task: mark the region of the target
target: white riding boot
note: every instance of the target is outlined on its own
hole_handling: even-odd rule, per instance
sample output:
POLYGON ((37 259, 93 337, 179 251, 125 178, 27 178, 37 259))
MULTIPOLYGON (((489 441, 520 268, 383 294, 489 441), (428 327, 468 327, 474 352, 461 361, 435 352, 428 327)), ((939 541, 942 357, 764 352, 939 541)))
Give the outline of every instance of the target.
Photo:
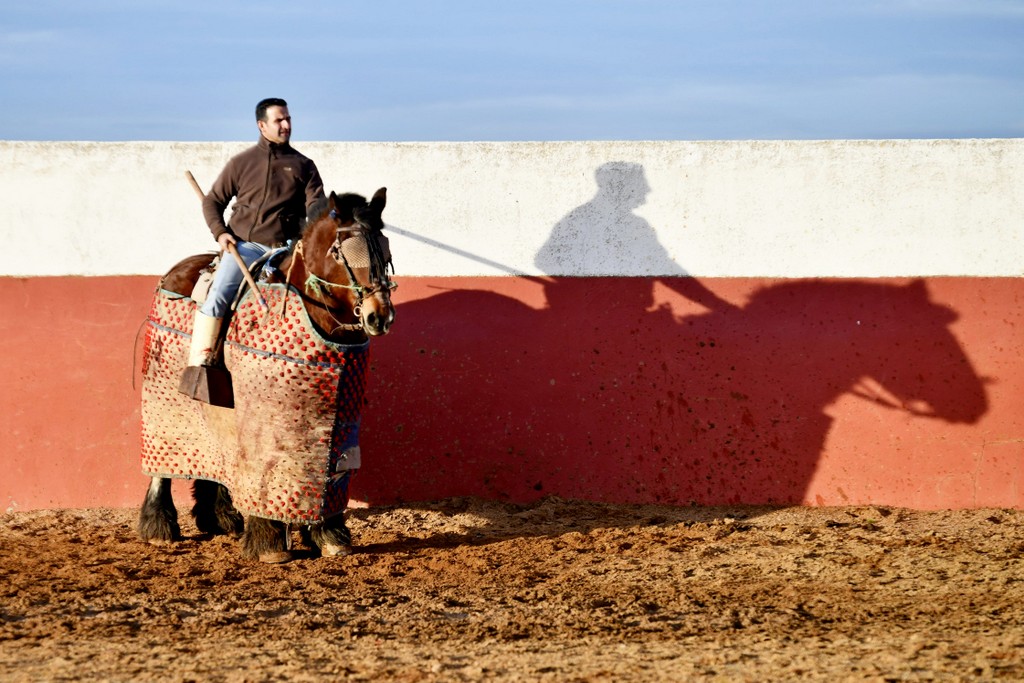
POLYGON ((209 365, 214 361, 218 337, 223 319, 208 316, 197 310, 195 317, 187 365, 195 367, 209 365))
POLYGON ((179 386, 179 391, 194 399, 213 405, 229 408, 233 407, 233 389, 230 375, 223 365, 217 363, 217 347, 223 319, 211 317, 197 311, 195 317, 188 358, 188 363, 183 373, 179 386))

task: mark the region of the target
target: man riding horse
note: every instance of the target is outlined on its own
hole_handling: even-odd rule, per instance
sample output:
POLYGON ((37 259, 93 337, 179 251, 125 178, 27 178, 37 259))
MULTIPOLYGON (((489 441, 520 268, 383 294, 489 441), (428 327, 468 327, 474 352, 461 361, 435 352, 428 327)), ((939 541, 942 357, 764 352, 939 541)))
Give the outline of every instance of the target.
POLYGON ((314 162, 290 146, 291 120, 286 100, 268 97, 257 104, 255 112, 260 138, 256 144, 229 160, 203 201, 204 218, 224 254, 202 307, 196 313, 188 361, 180 390, 194 398, 202 398, 197 389, 202 382, 197 378, 214 362, 222 325, 244 276, 236 260, 226 256, 235 249, 247 266, 272 250, 294 241, 300 236, 308 209, 325 199, 322 179, 314 162), (229 222, 225 224, 224 213, 233 197, 235 201, 229 222))
POLYGON ((256 112, 261 141, 230 160, 204 200, 204 214, 213 234, 225 252, 204 299, 197 283, 215 260, 211 253, 184 258, 161 278, 146 325, 142 370, 142 471, 152 479, 139 518, 139 537, 153 543, 174 542, 182 538, 170 486, 171 478, 192 479, 196 527, 203 533, 241 536, 242 556, 274 564, 292 559, 290 529, 295 525, 313 550, 328 558, 352 552, 351 538, 344 521, 350 479, 361 463, 359 440, 370 337, 387 335, 394 318, 391 254, 382 219, 387 189, 381 186, 369 200, 355 193, 325 195, 316 164, 287 145, 292 126, 285 101, 272 98, 259 103, 256 112), (265 279, 258 289, 246 267, 278 247, 289 245, 273 268, 264 268, 265 279), (228 226, 222 216, 232 197, 236 203, 228 226), (254 290, 236 296, 243 278, 254 290))

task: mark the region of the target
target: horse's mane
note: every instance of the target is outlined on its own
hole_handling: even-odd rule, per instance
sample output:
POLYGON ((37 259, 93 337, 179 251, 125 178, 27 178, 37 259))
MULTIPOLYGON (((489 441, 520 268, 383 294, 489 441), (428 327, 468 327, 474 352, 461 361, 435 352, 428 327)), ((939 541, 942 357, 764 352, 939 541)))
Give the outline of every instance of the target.
MULTIPOLYGON (((351 219, 354 209, 367 206, 367 200, 361 195, 354 193, 335 194, 335 204, 342 220, 351 219)), ((317 200, 307 208, 305 232, 332 210, 330 199, 326 196, 317 200)))
POLYGON ((329 201, 327 197, 321 197, 308 207, 307 208, 306 218, 307 222, 306 226, 307 228, 328 213, 329 207, 329 201))

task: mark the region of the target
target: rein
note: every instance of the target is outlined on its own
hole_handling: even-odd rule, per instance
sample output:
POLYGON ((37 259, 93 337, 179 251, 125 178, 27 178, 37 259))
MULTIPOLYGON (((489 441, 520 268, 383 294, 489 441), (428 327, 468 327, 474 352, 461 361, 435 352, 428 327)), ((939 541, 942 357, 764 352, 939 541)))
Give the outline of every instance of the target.
POLYGON ((859 382, 849 390, 849 393, 856 397, 870 402, 883 408, 905 412, 920 417, 937 417, 934 411, 923 410, 907 404, 889 395, 883 395, 884 388, 879 387, 876 391, 864 386, 859 382))

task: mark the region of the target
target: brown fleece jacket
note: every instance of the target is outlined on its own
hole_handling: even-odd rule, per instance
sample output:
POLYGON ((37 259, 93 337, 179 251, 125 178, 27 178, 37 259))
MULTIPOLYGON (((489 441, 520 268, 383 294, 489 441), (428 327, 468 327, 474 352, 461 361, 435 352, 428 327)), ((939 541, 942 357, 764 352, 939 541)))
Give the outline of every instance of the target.
POLYGON ((261 136, 257 144, 230 159, 203 201, 203 215, 215 239, 225 232, 230 232, 238 238, 270 246, 298 237, 304 224, 307 208, 317 200, 324 197, 323 183, 315 163, 287 144, 281 145, 270 142, 261 136), (234 196, 235 201, 227 226, 223 218, 225 209, 234 196))

